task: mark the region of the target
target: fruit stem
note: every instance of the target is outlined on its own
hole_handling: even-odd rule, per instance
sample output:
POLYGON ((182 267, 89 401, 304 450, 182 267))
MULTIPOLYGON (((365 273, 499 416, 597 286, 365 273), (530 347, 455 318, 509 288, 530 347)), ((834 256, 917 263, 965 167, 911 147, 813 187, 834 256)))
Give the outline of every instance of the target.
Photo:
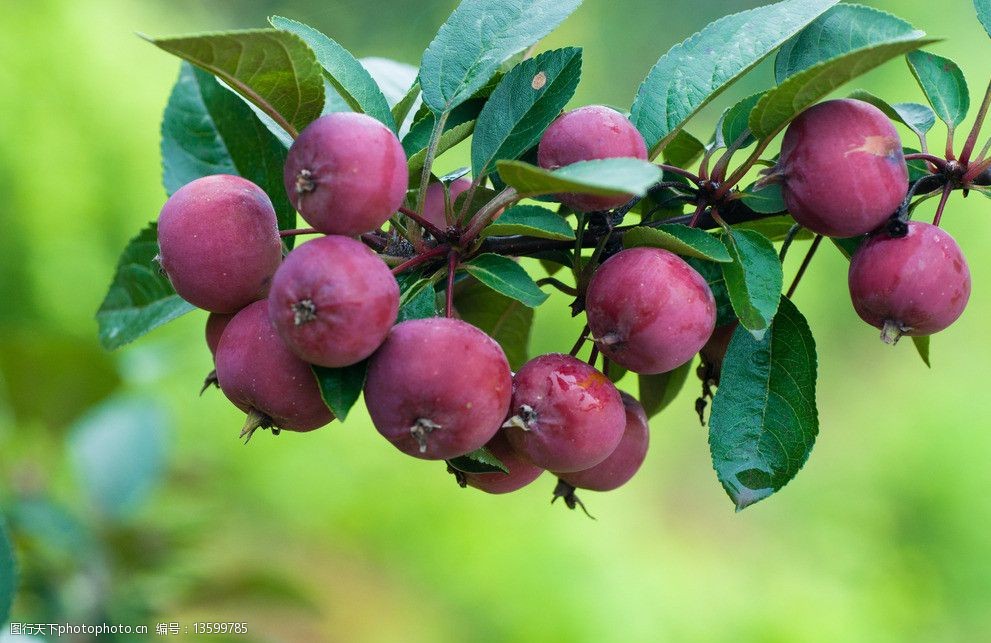
POLYGON ((721 200, 747 173, 759 159, 773 139, 775 135, 770 135, 758 142, 754 150, 748 158, 738 167, 734 171, 724 182, 722 182, 715 195, 715 200, 721 200))
POLYGON ((446 301, 445 314, 447 318, 453 318, 453 294, 455 275, 458 265, 458 253, 453 249, 448 252, 448 268, 446 294, 446 301))
POLYGON ((787 292, 786 296, 789 300, 792 298, 813 257, 822 241, 823 235, 816 235, 794 279, 787 292))
POLYGON ((553 277, 545 277, 535 281, 536 285, 540 287, 547 285, 551 286, 563 293, 570 296, 577 297, 578 295, 578 290, 553 277))
POLYGON ((971 154, 976 144, 979 133, 984 123, 989 106, 991 106, 991 82, 989 82, 977 116, 966 141, 959 160, 961 164, 967 165, 971 157, 971 154))
POLYGON ((417 213, 401 205, 399 212, 411 219, 429 232, 437 239, 446 239, 446 233, 438 228, 433 224, 417 213))
POLYGON ((706 204, 705 200, 700 197, 700 200, 697 205, 695 210, 691 216, 689 221, 687 225, 693 228, 697 227, 701 216, 704 212, 706 208, 706 204))
MULTIPOLYGON (((483 179, 483 175, 482 176, 474 177, 470 186, 466 193, 465 199, 461 209, 458 213, 454 221, 449 221, 449 223, 454 224, 463 221, 472 202, 475 194, 483 179)), ((452 208, 452 215, 453 213, 453 206, 452 208)))
POLYGON ((583 329, 579 336, 579 337, 569 353, 572 357, 576 357, 577 355, 588 338, 590 333, 590 327, 586 324, 583 329))
POLYGON ((280 238, 283 238, 300 235, 321 234, 321 232, 313 228, 298 228, 296 229, 280 230, 279 234, 280 238))
POLYGON ((920 160, 924 160, 930 163, 941 171, 946 167, 946 160, 934 155, 927 153, 912 153, 904 156, 905 161, 920 160))
POLYGON ((779 261, 783 263, 790 247, 797 235, 801 230, 803 226, 801 224, 795 223, 787 232, 783 242, 779 256, 779 261))
POLYGON ((497 218, 497 214, 506 206, 527 196, 518 194, 515 189, 507 187, 484 206, 472 217, 460 239, 461 246, 466 246, 476 238, 484 228, 497 218))
POLYGON ((949 196, 952 191, 952 185, 948 182, 944 187, 938 204, 933 222, 933 225, 939 227, 943 212, 949 196))
POLYGON ((438 257, 448 252, 451 247, 447 244, 442 244, 413 257, 393 268, 392 269, 392 274, 397 275, 406 270, 420 265, 438 257))
POLYGON ((750 136, 750 129, 746 128, 742 134, 729 146, 717 162, 710 177, 712 181, 717 182, 722 181, 728 168, 728 165, 735 152, 739 150, 750 136))
POLYGON ((986 157, 991 147, 991 139, 989 139, 982 150, 980 155, 976 161, 968 165, 967 171, 961 179, 962 183, 966 185, 970 183, 991 166, 991 160, 986 157))
POLYGON ((655 164, 665 173, 672 173, 683 177, 693 182, 698 186, 702 185, 700 177, 690 171, 670 165, 664 164, 655 164))

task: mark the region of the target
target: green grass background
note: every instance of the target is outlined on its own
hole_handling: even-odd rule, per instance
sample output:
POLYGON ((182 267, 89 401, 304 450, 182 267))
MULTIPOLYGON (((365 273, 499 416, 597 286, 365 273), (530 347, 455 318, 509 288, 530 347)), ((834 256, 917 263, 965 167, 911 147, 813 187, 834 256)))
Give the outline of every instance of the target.
MULTIPOLYGON (((640 476, 618 492, 584 495, 596 522, 548 503, 554 480, 548 475, 517 495, 496 498, 457 487, 441 465, 404 458, 377 435, 362 408, 347 421, 308 435, 260 435, 246 448, 235 439, 243 417, 214 390, 196 397, 211 360, 201 338, 206 314, 194 313, 111 355, 98 348, 94 317, 124 243, 156 215, 164 199, 158 151, 160 117, 179 63, 133 35, 137 31, 158 35, 260 25, 276 12, 320 27, 360 56, 379 55, 414 63, 453 4, 447 0, 366 3, 355 0, 124 1, 16 0, 4 4, 0 39, 0 508, 12 513, 40 503, 78 528, 44 517, 15 533, 24 583, 12 618, 30 622, 108 618, 134 623, 246 620, 256 641, 609 641, 952 642, 991 640, 991 468, 991 408, 986 394, 991 348, 985 325, 991 314, 990 203, 978 194, 952 196, 944 221, 970 260, 974 286, 971 304, 958 324, 932 340, 932 370, 925 368, 907 341, 892 350, 855 316, 846 293, 845 259, 825 245, 796 295, 819 345, 821 434, 801 475, 774 497, 737 515, 716 481, 693 405, 698 390, 693 378, 673 406, 652 422, 652 447, 640 476), (139 509, 116 521, 94 510, 69 463, 66 445, 74 421, 94 403, 136 396, 168 414, 168 464, 160 482, 139 509)), ((573 105, 600 102, 628 108, 639 82, 660 54, 713 19, 756 3, 707 0, 590 0, 541 46, 584 46, 584 78, 573 105)), ((946 40, 930 50, 958 61, 971 84, 973 116, 991 69, 991 44, 966 0, 935 4, 918 0, 869 1, 946 40)), ((567 351, 579 327, 557 295, 538 311, 530 352, 567 351)), ((924 101, 903 60, 896 60, 840 90, 866 88, 891 101, 924 101)), ((721 108, 771 83, 766 63, 688 127, 707 138, 721 108)), ((466 148, 442 159, 441 170, 466 164, 466 148)), ((785 268, 789 280, 803 251, 796 248, 785 268)), ((944 129, 937 125, 930 140, 940 150, 944 129)))

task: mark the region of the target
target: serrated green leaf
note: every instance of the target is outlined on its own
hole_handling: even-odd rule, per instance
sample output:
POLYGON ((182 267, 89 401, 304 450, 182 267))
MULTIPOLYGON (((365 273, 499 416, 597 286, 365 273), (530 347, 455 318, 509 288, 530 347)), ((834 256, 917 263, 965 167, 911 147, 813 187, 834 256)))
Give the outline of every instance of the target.
POLYGON ((475 280, 469 280, 455 288, 454 304, 461 319, 482 330, 500 344, 511 366, 515 370, 527 361, 530 337, 534 315, 534 311, 517 300, 506 296, 475 280))
POLYGON ((552 210, 538 206, 530 205, 518 205, 508 209, 491 224, 483 230, 482 236, 499 236, 522 235, 540 238, 559 240, 572 240, 576 237, 574 231, 564 218, 552 210))
POLYGON ((792 36, 833 5, 838 0, 787 0, 774 4, 745 11, 721 18, 671 49, 659 59, 639 88, 632 106, 631 119, 643 136, 653 158, 690 117, 741 76, 755 66, 792 36))
POLYGON ((913 37, 921 37, 923 33, 915 30, 911 24, 889 13, 861 5, 843 3, 831 8, 782 46, 775 59, 775 79, 779 85, 789 78, 816 65, 853 51, 863 49, 879 43, 913 37))
POLYGON ((915 51, 906 56, 911 70, 936 114, 947 126, 951 132, 965 119, 969 108, 969 91, 962 72, 952 60, 923 51, 915 51))
POLYGON ((767 214, 774 214, 787 211, 787 208, 784 202, 780 184, 769 184, 758 190, 754 189, 754 185, 750 186, 741 192, 741 202, 755 212, 767 214))
POLYGON ((460 267, 490 288, 506 296, 519 301, 525 305, 532 308, 541 305, 548 297, 535 283, 526 270, 510 258, 492 253, 482 253, 460 267))
POLYGON ((891 119, 906 126, 921 137, 932 128, 935 123, 936 118, 935 114, 930 107, 916 103, 899 103, 891 104, 865 90, 856 90, 850 94, 849 98, 860 100, 867 102, 877 107, 891 119))
POLYGON ((392 112, 394 119, 400 127, 400 132, 403 132, 402 128, 406 122, 410 113, 420 96, 420 89, 418 81, 414 83, 407 92, 400 100, 396 102, 392 108, 392 112))
POLYGON ((676 167, 687 168, 700 158, 705 149, 704 144, 695 137, 683 129, 679 129, 662 150, 662 157, 665 163, 676 167))
POLYGON ((653 375, 638 374, 639 400, 647 415, 648 419, 653 417, 666 408, 676 397, 685 384, 692 369, 694 360, 689 361, 670 372, 653 375))
POLYGON ((364 113, 378 120, 394 131, 398 131, 397 126, 385 97, 376 82, 371 75, 351 53, 334 40, 317 30, 300 22, 279 16, 272 16, 268 21, 277 29, 292 33, 301 38, 313 51, 327 79, 353 111, 364 113))
POLYGON ((627 231, 623 236, 623 245, 627 248, 639 247, 643 246, 661 248, 679 255, 717 262, 728 262, 733 260, 723 244, 711 234, 703 230, 680 224, 663 224, 653 227, 640 226, 627 231))
MULTIPOLYGON (((749 115, 765 92, 758 92, 739 101, 723 114, 720 128, 724 144, 732 145, 749 130, 749 115)), ((743 149, 752 144, 757 140, 749 133, 738 149, 743 149)))
POLYGON ((418 319, 437 316, 436 293, 433 287, 434 282, 432 279, 423 277, 419 271, 408 271, 396 276, 400 289, 400 306, 398 314, 397 323, 411 319, 418 319))
MULTIPOLYGON (((752 230, 761 234, 773 242, 784 240, 790 230, 795 223, 794 219, 789 215, 769 217, 757 220, 734 224, 733 228, 739 230, 752 230)), ((794 238, 796 240, 811 240, 816 235, 805 228, 801 228, 794 238)))
POLYGON ((484 446, 474 451, 469 453, 446 461, 451 467, 463 473, 473 474, 496 473, 509 473, 508 468, 484 446))
POLYGON ((987 0, 974 0, 974 4, 977 16, 980 22, 990 37, 991 35, 991 1, 987 0))
POLYGON ((729 297, 734 310, 742 325, 758 339, 764 336, 778 309, 783 281, 782 267, 773 244, 764 236, 751 230, 733 230, 724 233, 723 241, 733 259, 731 263, 721 264, 729 297))
MULTIPOLYGON (((212 75, 184 62, 164 113, 161 146, 164 185, 169 195, 193 180, 215 174, 235 174, 252 181, 267 193, 276 211, 279 229, 290 229, 296 226, 296 213, 286 194, 283 179, 283 168, 288 150, 259 119, 246 103, 219 83, 212 75)), ((292 248, 293 237, 285 239, 287 247, 292 248)))
POLYGON ((425 51, 420 68, 420 79, 425 104, 437 115, 449 111, 468 98, 488 82, 507 58, 525 49, 548 34, 580 5, 581 0, 463 0, 440 29, 425 51))
POLYGON ((492 93, 479 115, 472 141, 472 172, 477 177, 486 175, 497 160, 517 158, 538 142, 543 132, 558 115, 574 94, 581 75, 581 48, 571 47, 545 52, 531 59, 525 60, 508 72, 492 93))
POLYGON ((17 589, 18 579, 17 568, 12 544, 3 515, 0 515, 0 625, 7 623, 14 598, 17 589))
POLYGON ((365 382, 368 364, 367 359, 349 366, 340 368, 330 368, 314 365, 310 365, 318 384, 322 398, 337 419, 343 422, 360 395, 365 382))
POLYGON ((202 34, 178 37, 147 39, 153 44, 219 77, 229 86, 269 116, 293 136, 320 115, 324 101, 324 87, 321 69, 312 50, 296 35, 274 29, 262 29, 202 34))
POLYGON ((787 298, 782 297, 779 311, 768 333, 759 341, 739 326, 731 339, 722 367, 719 387, 713 400, 709 426, 709 443, 714 468, 720 482, 739 510, 766 498, 783 487, 798 473, 812 450, 819 428, 816 400, 817 359, 814 339, 804 317, 787 298))
POLYGON ((178 295, 155 259, 158 254, 157 225, 152 223, 130 242, 121 255, 109 290, 96 315, 99 327, 99 337, 102 345, 109 350, 115 349, 194 309, 193 305, 185 301, 178 295))
POLYGON ((905 39, 871 45, 820 63, 791 77, 774 89, 768 91, 759 102, 751 114, 750 123, 752 132, 760 140, 773 136, 797 115, 839 86, 893 58, 935 41, 918 37, 906 37, 905 39))
POLYGON ((689 257, 685 259, 707 282, 716 302, 717 317, 716 322, 717 327, 737 322, 737 317, 729 297, 725 280, 722 271, 721 264, 689 257))
MULTIPOLYGON (((477 118, 485 99, 474 99, 458 106, 447 118, 437 148, 436 155, 439 156, 451 148, 465 140, 474 132, 477 118)), ((419 178, 426 158, 427 148, 436 121, 434 115, 428 113, 426 116, 414 122, 409 131, 402 141, 403 146, 408 158, 408 165, 410 176, 419 178)))
POLYGON ((103 403, 88 412, 70 428, 67 444, 69 458, 79 489, 83 490, 100 514, 118 519, 125 517, 139 508, 160 481, 166 465, 166 453, 170 422, 164 410, 154 400, 135 398, 115 398, 103 403))
POLYGON ((497 166, 502 180, 523 195, 534 196, 561 193, 576 193, 609 196, 628 194, 641 196, 662 177, 661 169, 651 163, 633 158, 609 158, 597 160, 579 162, 553 170, 548 170, 520 161, 498 161, 497 166))

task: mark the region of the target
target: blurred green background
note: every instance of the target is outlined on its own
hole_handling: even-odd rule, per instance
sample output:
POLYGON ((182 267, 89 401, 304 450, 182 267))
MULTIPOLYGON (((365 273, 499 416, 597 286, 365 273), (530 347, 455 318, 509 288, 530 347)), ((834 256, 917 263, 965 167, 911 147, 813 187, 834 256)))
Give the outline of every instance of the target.
MULTIPOLYGON (((128 623, 246 621, 255 641, 810 641, 991 641, 991 469, 991 409, 984 391, 991 351, 984 323, 991 315, 989 202, 955 193, 943 222, 969 256, 974 285, 971 305, 957 325, 933 339, 931 372, 906 341, 892 350, 856 318, 845 290, 845 259, 825 245, 795 297, 819 343, 821 432, 810 461, 797 479, 772 498, 736 515, 711 470, 705 437, 692 406, 699 389, 694 377, 673 406, 652 422, 652 449, 640 475, 618 492, 583 496, 596 521, 548 503, 554 480, 548 475, 520 493, 498 498, 459 488, 441 465, 405 458, 380 439, 363 412, 314 434, 259 435, 247 448, 235 438, 243 418, 215 389, 196 395, 211 360, 202 340, 204 313, 191 314, 112 355, 99 349, 94 318, 122 246, 157 212, 164 200, 158 154, 159 122, 179 62, 133 35, 137 31, 159 35, 260 25, 275 12, 325 30, 359 56, 385 56, 413 64, 453 5, 451 0, 366 3, 355 0, 6 1, 0 30, 0 504, 16 543, 23 584, 12 617, 19 622, 128 623)), ((584 79, 574 103, 602 102, 627 108, 638 84, 661 52, 721 15, 759 4, 710 0, 590 0, 541 46, 584 46, 584 79)), ((869 1, 946 40, 930 49, 959 62, 971 84, 973 113, 991 69, 991 43, 974 18, 971 2, 869 1)), ((538 311, 531 352, 567 350, 579 328, 557 296, 538 311)), ((891 101, 923 101, 904 61, 896 60, 840 91, 865 87, 891 101)), ((707 138, 720 109, 772 82, 766 63, 701 115, 689 131, 707 138)), ((463 148, 441 162, 442 171, 467 163, 463 148)), ((788 280, 803 252, 797 250, 785 265, 788 280)), ((937 125, 931 139, 940 150, 944 131, 937 125)))

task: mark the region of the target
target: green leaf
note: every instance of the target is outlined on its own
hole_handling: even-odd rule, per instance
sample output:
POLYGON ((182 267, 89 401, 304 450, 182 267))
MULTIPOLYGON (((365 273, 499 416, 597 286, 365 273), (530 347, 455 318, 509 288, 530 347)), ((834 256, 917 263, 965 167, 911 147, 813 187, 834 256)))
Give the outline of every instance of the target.
POLYGON ((277 29, 295 34, 301 38, 313 51, 328 80, 353 111, 365 113, 383 123, 395 132, 397 126, 385 97, 372 76, 350 52, 328 36, 305 24, 279 16, 272 16, 268 21, 277 29))
MULTIPOLYGON (((925 160, 918 159, 906 161, 908 172, 908 179, 910 184, 915 182, 922 178, 931 174, 928 165, 925 160)), ((916 154, 920 151, 909 147, 903 147, 903 155, 916 154)))
POLYGON ((930 336, 912 336, 913 344, 921 358, 927 367, 931 368, 930 355, 930 336))
POLYGON ((733 260, 723 244, 711 234, 703 230, 679 224, 663 224, 655 227, 640 226, 630 230, 623 235, 623 245, 627 248, 648 246, 664 249, 679 255, 691 257, 717 262, 729 262, 733 260))
MULTIPOLYGON (((773 242, 784 240, 790 230, 795 223, 794 219, 789 215, 781 215, 742 223, 734 224, 733 228, 737 230, 752 230, 761 234, 773 242)), ((814 237, 814 233, 803 227, 795 236, 795 240, 810 240, 814 237)))
POLYGON ((503 473, 508 474, 509 472, 505 465, 485 447, 481 447, 475 451, 469 453, 446 461, 451 467, 461 472, 472 474, 495 473, 503 473))
POLYGON ((769 184, 758 190, 755 189, 755 185, 751 185, 741 192, 741 202, 755 212, 767 214, 774 214, 787 211, 787 208, 784 202, 780 184, 769 184))
POLYGON ((759 341, 739 327, 734 334, 723 363, 719 387, 713 400, 709 425, 709 442, 713 465, 719 480, 739 510, 766 498, 787 484, 803 466, 813 447, 819 429, 816 402, 817 359, 814 339, 804 317, 787 298, 782 297, 779 311, 769 333, 759 341))
POLYGON ((987 0, 974 0, 974 4, 977 16, 980 22, 990 37, 991 35, 991 1, 987 0))
POLYGON ((889 13, 858 4, 840 4, 828 10, 782 46, 775 59, 775 80, 779 85, 789 78, 818 64, 850 52, 883 42, 924 35, 909 23, 889 13))
POLYGON ((479 115, 472 141, 472 172, 477 178, 489 172, 497 160, 517 158, 538 142, 543 132, 558 115, 574 94, 580 80, 582 59, 581 48, 570 47, 546 52, 522 62, 507 73, 492 93, 479 115))
MULTIPOLYGON (((449 114, 444 126, 444 130, 439 142, 436 154, 440 155, 472 135, 477 119, 485 99, 478 98, 462 104, 449 114)), ((408 166, 411 177, 418 177, 424 164, 428 145, 436 120, 435 116, 429 113, 424 117, 416 121, 403 139, 402 143, 408 158, 408 166)))
POLYGON ((491 224, 483 230, 482 236, 499 236, 522 235, 540 238, 559 240, 575 240, 575 232, 563 217, 551 210, 536 205, 517 205, 506 210, 491 224))
POLYGON ((716 302, 717 310, 716 326, 718 327, 737 322, 737 317, 730 300, 722 269, 722 264, 689 257, 685 259, 707 282, 716 302))
POLYGON ((324 100, 323 79, 321 69, 312 50, 296 35, 274 29, 260 29, 154 39, 146 38, 153 44, 215 75, 274 120, 292 136, 296 136, 300 130, 320 115, 324 100))
POLYGON ((831 238, 831 240, 846 258, 849 260, 866 239, 866 235, 864 236, 845 238, 831 238))
POLYGON ((679 129, 665 146, 662 152, 662 157, 665 163, 676 167, 687 168, 700 158, 706 148, 703 143, 683 129, 679 129))
MULTIPOLYGON (((924 38, 924 34, 899 19, 880 11, 848 12, 844 10, 835 15, 848 18, 844 21, 826 20, 815 28, 829 28, 828 44, 815 58, 799 58, 787 68, 801 69, 802 64, 813 61, 820 55, 835 54, 789 76, 775 88, 768 91, 750 114, 750 129, 759 140, 774 135, 798 114, 838 87, 891 59, 935 41, 924 38), (845 38, 857 46, 847 51, 842 50, 845 38)), ((804 42, 804 35, 798 38, 804 42)))
MULTIPOLYGON (((193 180, 215 174, 235 174, 254 182, 268 194, 276 211, 280 230, 295 228, 296 213, 286 194, 283 179, 283 171, 287 150, 241 99, 224 87, 211 75, 184 62, 163 116, 161 148, 164 186, 169 195, 193 180)), ((285 239, 288 248, 292 247, 293 237, 285 239)))
POLYGON ((129 515, 139 508, 160 481, 166 465, 166 453, 171 424, 164 410, 152 399, 130 398, 116 398, 104 403, 85 414, 69 431, 68 453, 79 489, 88 497, 101 514, 119 519, 129 515))
POLYGON ((128 343, 154 329, 194 309, 192 305, 185 301, 177 294, 157 262, 158 246, 156 225, 152 223, 130 242, 121 255, 109 290, 96 315, 99 327, 99 337, 102 345, 110 351, 128 343))
POLYGON ((315 365, 311 367, 320 389, 321 396, 336 418, 343 422, 358 398, 364 385, 367 372, 367 359, 349 366, 340 368, 329 368, 315 365))
POLYGON ((418 82, 414 82, 406 94, 398 101, 394 105, 392 109, 392 114, 396 122, 401 125, 406 122, 410 112, 420 97, 420 87, 418 82))
POLYGON ((400 289, 400 306, 397 323, 403 321, 437 316, 436 293, 433 287, 434 281, 429 278, 424 278, 419 271, 409 271, 396 276, 400 289))
POLYGON ((710 24, 701 31, 673 47, 659 59, 639 88, 633 103, 631 119, 645 139, 652 159, 661 150, 689 118, 820 14, 835 4, 837 0, 786 0, 774 4, 745 11, 724 17, 710 24))
POLYGON ((512 368, 517 369, 528 360, 528 349, 534 314, 533 309, 524 305, 519 301, 501 294, 476 280, 468 279, 456 288, 454 304, 461 319, 481 329, 500 344, 512 368))
POLYGON ((424 53, 420 69, 420 79, 425 104, 437 115, 449 111, 472 95, 492 78, 504 60, 528 47, 548 34, 580 5, 581 0, 463 0, 441 28, 424 53))
POLYGON ((639 400, 645 411, 648 418, 652 418, 668 406, 676 397, 685 384, 693 366, 693 359, 669 372, 652 375, 638 374, 639 400))
POLYGON ((850 94, 849 98, 860 100, 871 104, 878 108, 894 121, 899 122, 911 129, 915 134, 921 137, 931 129, 935 123, 936 118, 935 114, 930 107, 916 103, 899 103, 891 104, 865 90, 856 90, 850 94))
POLYGON ((4 518, 0 514, 0 625, 5 625, 9 621, 10 612, 17 589, 18 579, 17 569, 12 542, 8 534, 4 518))
POLYGON ((609 196, 628 194, 641 196, 662 177, 661 170, 651 163, 633 158, 610 158, 575 163, 552 171, 520 161, 498 161, 497 166, 502 180, 523 195, 534 196, 565 192, 609 196))
POLYGON ((487 286, 504 295, 519 301, 525 305, 532 308, 541 305, 548 297, 535 283, 526 270, 510 258, 492 253, 482 253, 460 267, 487 286))
MULTIPOLYGON (((722 119, 721 132, 723 140, 727 145, 732 145, 749 130, 749 115, 765 92, 759 92, 741 100, 724 112, 722 119)), ((743 149, 752 144, 757 140, 749 133, 738 149, 743 149)))
POLYGON ((947 126, 951 132, 965 119, 969 108, 969 91, 962 72, 953 61, 924 51, 914 51, 908 55, 907 60, 910 68, 936 114, 947 126))
POLYGON ((758 339, 762 338, 777 312, 783 283, 782 267, 773 244, 765 236, 750 230, 729 230, 724 235, 723 240, 734 262, 721 264, 731 303, 742 325, 758 339))

